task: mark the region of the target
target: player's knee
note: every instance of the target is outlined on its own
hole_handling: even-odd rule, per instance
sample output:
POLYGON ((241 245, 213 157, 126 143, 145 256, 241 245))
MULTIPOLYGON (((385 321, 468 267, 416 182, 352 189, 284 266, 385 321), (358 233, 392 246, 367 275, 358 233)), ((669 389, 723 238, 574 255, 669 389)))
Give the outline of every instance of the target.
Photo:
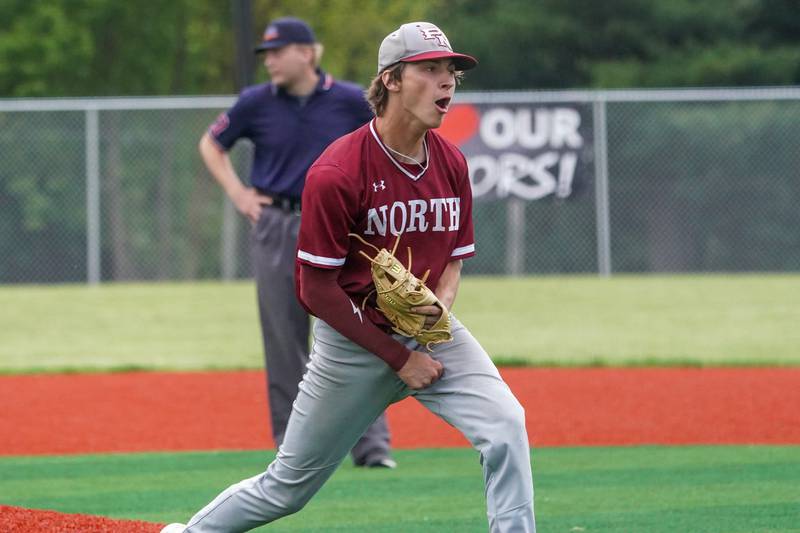
POLYGON ((309 500, 310 499, 299 498, 288 500, 285 509, 285 514, 290 515, 298 512, 305 507, 309 500))
POLYGON ((263 476, 261 479, 261 485, 259 493, 264 496, 270 505, 280 517, 287 516, 298 512, 310 501, 320 485, 319 483, 304 483, 302 479, 292 479, 289 477, 278 478, 274 476, 263 476))
POLYGON ((503 434, 516 439, 521 434, 526 434, 525 410, 518 400, 512 396, 512 401, 508 402, 504 407, 498 421, 503 427, 503 434))
POLYGON ((524 409, 515 398, 498 413, 493 421, 489 438, 489 447, 482 454, 482 461, 488 461, 490 465, 506 461, 511 453, 518 450, 527 453, 528 443, 524 409))
POLYGON ((310 491, 305 488, 299 487, 294 490, 287 491, 285 500, 283 502, 283 512, 284 516, 293 514, 298 512, 305 507, 305 506, 311 499, 315 491, 310 491))

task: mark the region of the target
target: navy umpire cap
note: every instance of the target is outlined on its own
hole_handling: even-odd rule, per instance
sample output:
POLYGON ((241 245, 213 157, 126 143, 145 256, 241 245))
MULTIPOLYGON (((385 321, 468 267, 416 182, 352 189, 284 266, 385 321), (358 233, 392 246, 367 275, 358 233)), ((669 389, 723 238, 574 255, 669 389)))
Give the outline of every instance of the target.
POLYGON ((291 44, 314 44, 316 40, 313 32, 309 25, 304 21, 300 19, 292 17, 286 17, 273 20, 266 28, 262 37, 262 41, 255 49, 255 54, 266 50, 279 48, 291 44))

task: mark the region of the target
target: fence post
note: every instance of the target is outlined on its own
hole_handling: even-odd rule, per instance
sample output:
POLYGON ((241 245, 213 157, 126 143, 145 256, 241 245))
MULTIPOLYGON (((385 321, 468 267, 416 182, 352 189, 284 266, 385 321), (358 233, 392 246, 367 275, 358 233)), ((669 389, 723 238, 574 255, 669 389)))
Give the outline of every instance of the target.
POLYGON ((525 215, 526 201, 516 197, 510 196, 506 204, 506 222, 507 230, 506 253, 506 273, 511 276, 521 276, 524 272, 524 260, 526 256, 525 243, 525 215))
POLYGON ((599 93, 593 104, 594 153, 596 225, 597 243, 597 254, 598 272, 601 277, 609 277, 611 273, 610 222, 608 179, 608 161, 606 101, 599 93))
POLYGON ((236 277, 238 266, 237 254, 238 244, 238 214, 233 204, 226 195, 222 195, 224 204, 223 209, 221 253, 221 277, 223 281, 233 281, 236 277))
POLYGON ((96 107, 88 107, 85 112, 85 154, 86 176, 87 262, 87 282, 91 285, 98 285, 101 279, 100 232, 100 192, 99 163, 99 123, 98 116, 99 112, 96 107))

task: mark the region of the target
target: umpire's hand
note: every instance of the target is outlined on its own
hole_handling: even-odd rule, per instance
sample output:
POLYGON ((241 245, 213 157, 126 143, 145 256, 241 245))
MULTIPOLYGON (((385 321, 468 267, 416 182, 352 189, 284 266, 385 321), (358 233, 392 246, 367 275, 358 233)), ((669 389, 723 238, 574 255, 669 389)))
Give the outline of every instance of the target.
POLYGON ((270 205, 274 202, 271 197, 260 194, 255 188, 242 188, 232 195, 231 199, 238 211, 250 220, 251 224, 255 225, 261 216, 262 206, 270 205))
POLYGON ((409 388, 417 390, 426 388, 438 380, 442 375, 444 371, 443 365, 426 354, 422 352, 412 351, 407 363, 396 373, 400 378, 409 388))

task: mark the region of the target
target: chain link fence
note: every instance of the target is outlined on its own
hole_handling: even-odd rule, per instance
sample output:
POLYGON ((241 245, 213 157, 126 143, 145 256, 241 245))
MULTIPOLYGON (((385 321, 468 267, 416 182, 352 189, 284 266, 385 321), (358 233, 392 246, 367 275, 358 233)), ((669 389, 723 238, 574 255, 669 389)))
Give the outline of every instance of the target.
POLYGON ((636 102, 610 104, 608 108, 609 178, 613 268, 617 271, 641 272, 800 271, 800 100, 790 101, 636 102))
MULTIPOLYGON (((478 255, 465 263, 467 274, 514 275, 553 273, 800 271, 800 89, 734 89, 714 90, 494 93, 460 94, 441 131, 466 153, 475 196, 474 213, 478 255)), ((103 281, 225 279, 249 277, 248 224, 236 214, 202 164, 196 148, 200 136, 217 114, 234 103, 232 97, 122 99, 0 100, 0 283, 98 282, 103 281)), ((241 141, 231 153, 239 173, 247 177, 252 147, 241 141)))

